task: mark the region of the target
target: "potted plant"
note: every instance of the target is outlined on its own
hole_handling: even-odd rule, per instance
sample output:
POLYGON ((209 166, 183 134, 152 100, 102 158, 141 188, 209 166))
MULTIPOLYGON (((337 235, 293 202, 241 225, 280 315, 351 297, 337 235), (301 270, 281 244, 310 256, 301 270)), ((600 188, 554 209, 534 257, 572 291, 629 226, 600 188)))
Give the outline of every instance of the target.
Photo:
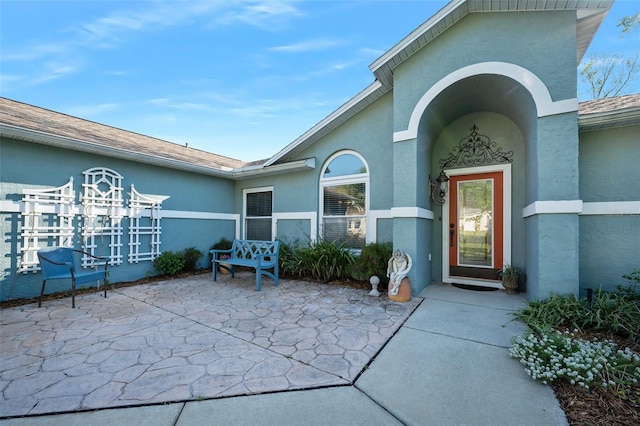
POLYGON ((518 292, 519 281, 520 277, 520 272, 518 268, 512 265, 508 264, 504 264, 502 270, 498 272, 498 276, 501 280, 504 288, 507 293, 514 294, 518 292))
MULTIPOLYGON (((210 250, 230 250, 233 245, 232 241, 224 237, 222 237, 218 242, 211 246, 210 250)), ((230 255, 228 254, 220 254, 219 260, 229 259, 230 255)), ((220 273, 228 273, 228 270, 224 268, 219 268, 220 273)), ((230 265, 222 263, 226 266, 230 268, 230 265)))

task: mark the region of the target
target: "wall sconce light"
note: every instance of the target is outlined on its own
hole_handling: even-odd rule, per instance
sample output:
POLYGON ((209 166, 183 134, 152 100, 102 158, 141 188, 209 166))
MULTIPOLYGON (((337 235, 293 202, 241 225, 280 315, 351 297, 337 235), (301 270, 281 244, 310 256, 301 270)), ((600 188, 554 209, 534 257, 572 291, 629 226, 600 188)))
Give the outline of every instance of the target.
POLYGON ((434 181, 429 174, 430 196, 433 202, 438 205, 443 205, 445 201, 445 197, 448 191, 448 186, 449 178, 442 169, 439 175, 434 181))

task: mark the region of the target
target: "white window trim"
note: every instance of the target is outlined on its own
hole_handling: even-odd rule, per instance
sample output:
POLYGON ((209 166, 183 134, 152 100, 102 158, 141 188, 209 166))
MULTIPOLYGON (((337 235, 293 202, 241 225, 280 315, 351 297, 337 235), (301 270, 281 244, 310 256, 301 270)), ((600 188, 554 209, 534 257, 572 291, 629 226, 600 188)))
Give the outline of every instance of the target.
POLYGON ((271 216, 266 217, 266 216, 260 217, 263 219, 269 218, 271 221, 271 238, 273 241, 275 237, 274 226, 274 214, 273 210, 274 200, 274 186, 267 186, 263 187, 251 188, 243 189, 243 214, 242 221, 243 225, 242 234, 242 238, 246 240, 247 225, 246 227, 247 213, 247 194, 253 193, 264 192, 272 192, 272 211, 271 216))
POLYGON ((371 232, 371 228, 376 226, 375 221, 372 225, 370 218, 370 169, 368 163, 362 155, 355 151, 351 150, 343 150, 335 153, 326 160, 320 172, 319 185, 318 227, 318 235, 324 239, 323 224, 324 216, 324 188, 330 186, 359 183, 365 183, 365 212, 363 216, 366 222, 365 235, 365 240, 366 244, 371 243, 371 235, 375 235, 375 232, 371 232), (333 177, 324 178, 324 173, 331 162, 338 157, 343 155, 352 155, 358 158, 362 162, 366 169, 366 173, 362 173, 333 177))

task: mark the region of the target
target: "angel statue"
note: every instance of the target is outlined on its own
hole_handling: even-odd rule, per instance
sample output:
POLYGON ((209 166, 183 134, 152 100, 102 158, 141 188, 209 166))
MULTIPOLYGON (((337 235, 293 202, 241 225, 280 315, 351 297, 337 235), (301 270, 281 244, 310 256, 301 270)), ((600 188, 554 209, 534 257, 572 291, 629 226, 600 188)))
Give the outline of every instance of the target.
POLYGON ((412 266, 412 260, 410 256, 402 250, 396 249, 392 252, 392 257, 388 260, 387 277, 389 278, 391 286, 388 292, 391 295, 397 296, 401 282, 406 277, 412 266))

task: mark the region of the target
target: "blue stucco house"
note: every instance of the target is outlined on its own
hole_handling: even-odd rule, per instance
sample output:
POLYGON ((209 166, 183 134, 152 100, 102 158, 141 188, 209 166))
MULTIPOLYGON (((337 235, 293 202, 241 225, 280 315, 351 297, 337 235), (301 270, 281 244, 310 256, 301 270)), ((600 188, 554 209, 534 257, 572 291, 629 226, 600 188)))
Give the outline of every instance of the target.
POLYGON ((194 246, 205 252, 221 237, 305 241, 321 238, 340 239, 357 251, 364 243, 391 241, 414 258, 410 278, 414 295, 434 281, 497 287, 496 272, 509 263, 526 271, 526 293, 530 299, 546 297, 553 292, 578 294, 586 289, 620 284, 622 275, 640 267, 640 94, 581 103, 577 99, 577 66, 613 2, 608 1, 532 2, 454 0, 370 65, 374 81, 346 103, 268 159, 250 164, 6 99, 0 99, 0 253, 0 299, 34 297, 41 283, 34 251, 41 246, 72 245, 110 258, 110 282, 139 279, 153 270, 152 261, 160 252, 194 246))

